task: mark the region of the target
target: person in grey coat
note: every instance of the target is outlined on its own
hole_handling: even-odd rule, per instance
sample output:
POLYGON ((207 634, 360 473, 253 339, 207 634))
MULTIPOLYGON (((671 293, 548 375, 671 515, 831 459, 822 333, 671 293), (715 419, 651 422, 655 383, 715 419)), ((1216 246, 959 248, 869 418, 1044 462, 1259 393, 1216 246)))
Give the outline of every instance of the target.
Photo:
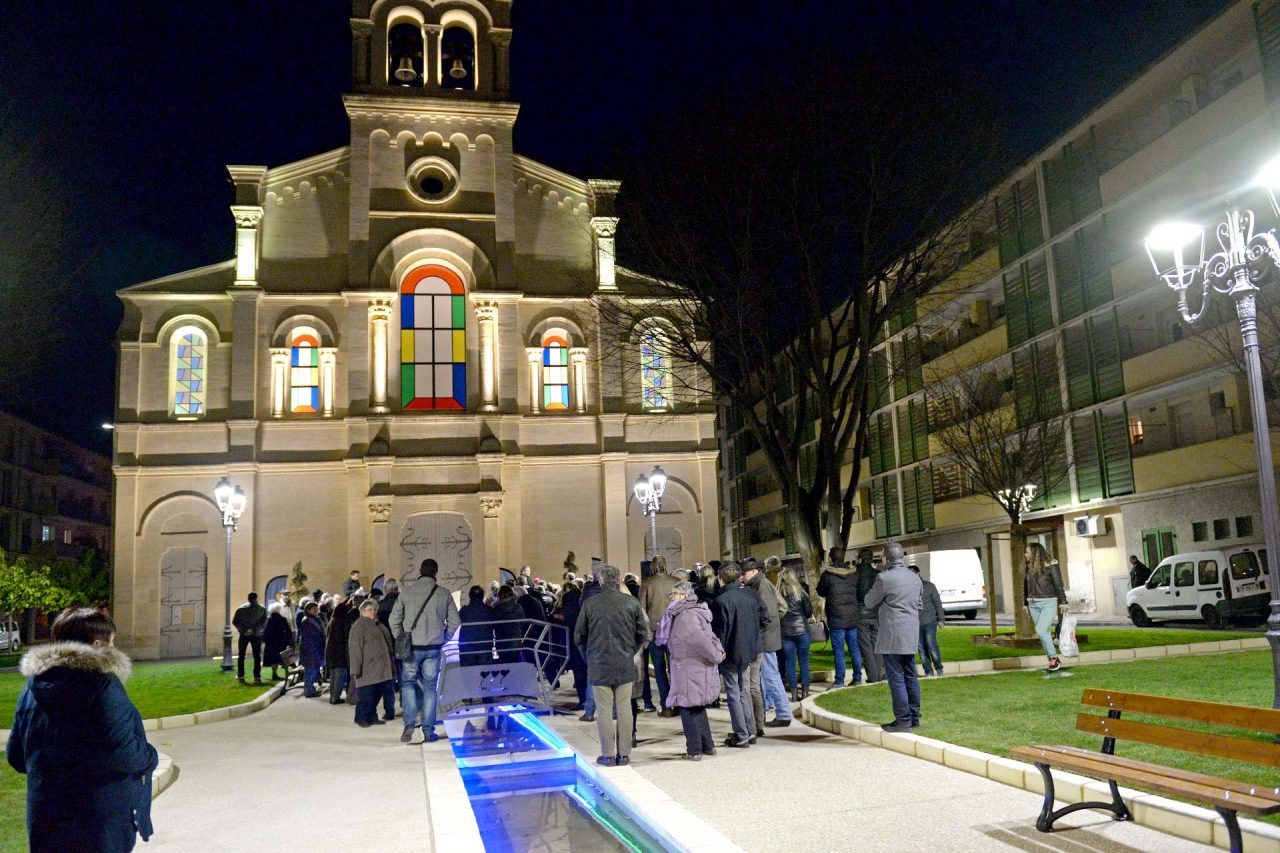
POLYGON ((438 737, 434 730, 437 700, 437 681, 440 670, 443 645, 456 633, 460 624, 459 612, 450 592, 437 584, 438 564, 433 558, 422 560, 419 580, 401 592, 395 603, 390 619, 390 630, 394 638, 406 633, 410 634, 412 651, 408 659, 402 661, 401 683, 404 727, 401 742, 411 743, 415 727, 420 725, 426 742, 437 741, 438 737))
POLYGON ((378 603, 372 599, 367 599, 360 605, 359 616, 351 626, 347 646, 350 675, 359 696, 355 713, 355 723, 362 728, 386 723, 377 718, 376 710, 378 699, 383 696, 386 686, 395 676, 393 652, 394 647, 389 629, 378 621, 378 603))
POLYGON ((648 622, 643 608, 637 599, 619 590, 620 570, 610 564, 598 567, 600 592, 583 602, 575 624, 575 641, 586 657, 589 681, 598 711, 595 718, 601 749, 597 763, 606 766, 629 764, 634 724, 631 700, 637 676, 636 657, 650 639, 648 622), (617 719, 617 731, 614 725, 614 712, 617 719))
POLYGON ((752 666, 750 674, 750 693, 758 737, 763 735, 763 727, 786 727, 791 724, 792 716, 789 699, 778 664, 777 655, 782 649, 782 631, 781 618, 786 609, 760 563, 749 557, 743 564, 742 582, 744 586, 755 591, 759 596, 769 621, 762 631, 763 654, 752 666), (765 713, 771 707, 775 713, 774 719, 765 723, 765 713))
MULTIPOLYGON (((922 596, 922 608, 920 621, 918 653, 926 676, 943 675, 943 667, 938 639, 938 628, 945 623, 945 613, 938 589, 932 582, 921 578, 923 587, 922 596)), ((919 568, 912 565, 911 570, 919 575, 919 568)))
POLYGON ((903 547, 895 542, 889 542, 881 550, 884 565, 866 599, 867 606, 876 609, 879 626, 876 651, 881 656, 891 693, 895 720, 882 726, 886 732, 909 732, 920 724, 920 689, 915 666, 915 654, 919 639, 923 584, 919 577, 905 566, 903 547))

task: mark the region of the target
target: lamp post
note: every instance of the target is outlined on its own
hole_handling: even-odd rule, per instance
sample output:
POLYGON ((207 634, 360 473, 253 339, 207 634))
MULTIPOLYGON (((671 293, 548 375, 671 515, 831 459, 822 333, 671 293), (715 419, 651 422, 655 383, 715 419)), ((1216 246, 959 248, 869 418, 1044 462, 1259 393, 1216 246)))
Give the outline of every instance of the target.
POLYGON ((238 521, 246 506, 247 498, 241 486, 233 486, 227 477, 223 477, 215 487, 214 492, 217 505, 223 516, 222 522, 225 532, 225 615, 223 637, 223 656, 221 664, 221 671, 230 672, 233 668, 231 645, 231 578, 232 536, 238 521))
MULTIPOLYGON (((1275 268, 1280 268, 1280 245, 1273 229, 1255 234, 1252 210, 1229 209, 1213 231, 1220 249, 1205 258, 1205 228, 1190 222, 1166 222, 1156 226, 1144 243, 1155 271, 1177 294, 1180 315, 1188 325, 1198 322, 1214 293, 1233 298, 1239 321, 1257 457, 1261 509, 1268 564, 1280 560, 1280 516, 1272 458, 1257 329, 1256 296, 1259 282, 1275 268), (1187 291, 1193 290, 1200 307, 1193 312, 1187 291)), ((1268 572, 1270 603, 1267 637, 1273 656, 1273 707, 1280 707, 1280 572, 1268 572)), ((1274 210, 1280 214, 1274 189, 1280 176, 1280 157, 1268 164, 1259 175, 1259 182, 1268 188, 1274 210)))
POLYGON ((658 555, 657 534, 657 515, 660 510, 667 478, 661 467, 656 466, 648 476, 640 475, 637 479, 633 488, 636 499, 642 507, 644 514, 650 518, 651 528, 651 535, 650 560, 658 555))

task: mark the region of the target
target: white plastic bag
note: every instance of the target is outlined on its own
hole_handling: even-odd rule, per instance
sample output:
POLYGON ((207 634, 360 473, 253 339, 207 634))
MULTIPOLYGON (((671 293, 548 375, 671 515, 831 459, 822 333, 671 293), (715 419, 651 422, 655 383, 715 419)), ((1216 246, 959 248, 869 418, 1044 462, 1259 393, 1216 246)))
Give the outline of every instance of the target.
POLYGON ((1064 613, 1061 618, 1059 641, 1060 654, 1065 657, 1079 657, 1079 648, 1076 633, 1077 617, 1070 613, 1064 613))

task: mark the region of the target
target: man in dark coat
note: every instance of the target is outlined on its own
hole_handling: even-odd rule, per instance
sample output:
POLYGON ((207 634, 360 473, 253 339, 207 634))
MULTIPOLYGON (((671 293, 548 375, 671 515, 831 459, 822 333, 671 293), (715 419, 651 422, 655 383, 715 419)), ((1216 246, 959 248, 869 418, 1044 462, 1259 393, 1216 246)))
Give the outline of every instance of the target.
POLYGON ((299 655, 304 671, 304 696, 310 698, 320 695, 316 688, 324 662, 325 630, 319 614, 319 606, 312 600, 306 604, 303 616, 299 624, 299 655))
POLYGON ((342 593, 348 600, 358 592, 361 588, 360 572, 357 570, 350 571, 349 578, 344 583, 342 593))
POLYGON ((567 666, 573 674, 574 684, 577 695, 577 706, 573 710, 584 710, 589 692, 586 660, 577 644, 574 633, 581 606, 582 592, 574 582, 568 582, 562 598, 562 614, 569 641, 569 655, 567 666))
POLYGON ((862 658, 859 646, 857 625, 858 621, 859 601, 857 589, 857 569, 844 565, 837 548, 832 548, 817 585, 817 593, 823 597, 825 602, 825 613, 834 657, 835 675, 833 686, 843 686, 845 682, 847 648, 852 669, 852 678, 849 684, 860 684, 862 679, 862 658))
POLYGON ((762 633, 768 621, 762 602, 755 592, 744 587, 740 581, 741 574, 737 563, 726 562, 721 565, 718 574, 721 590, 712 605, 713 629, 724 649, 725 657, 719 668, 724 682, 733 732, 725 742, 726 746, 744 748, 757 739, 757 725, 748 693, 751 664, 762 654, 762 633))
POLYGON ((865 550, 860 553, 855 573, 858 604, 858 639, 862 661, 866 671, 866 682, 873 683, 884 679, 884 669, 882 659, 876 649, 876 644, 879 628, 878 616, 875 608, 866 606, 866 599, 878 576, 878 570, 875 568, 870 550, 865 550))
POLYGON ((1140 560, 1137 555, 1131 555, 1129 559, 1130 565, 1130 587, 1135 588, 1143 586, 1147 581, 1151 574, 1151 569, 1140 560))
POLYGON ((32 648, 23 656, 19 669, 28 681, 18 699, 6 750, 7 761, 17 772, 27 774, 26 819, 29 848, 32 853, 63 853, 70 851, 125 853, 134 849, 137 834, 145 840, 151 836, 151 775, 158 763, 157 751, 148 743, 140 716, 123 688, 132 668, 128 657, 114 647, 115 626, 109 616, 86 607, 60 614, 52 626, 53 642, 32 648))
MULTIPOLYGON (((920 637, 918 654, 926 676, 943 675, 943 667, 938 639, 938 628, 945 623, 946 615, 937 586, 921 577, 923 586, 919 633, 920 637)), ((919 567, 911 566, 913 572, 920 576, 919 567)))
POLYGON ((595 719, 602 752, 596 762, 605 766, 629 764, 634 721, 631 704, 633 688, 638 676, 637 656, 651 637, 643 608, 634 597, 622 593, 618 587, 620 574, 616 566, 606 565, 599 570, 600 592, 583 603, 575 625, 575 639, 587 656, 589 678, 597 706, 603 706, 595 719), (617 731, 614 726, 613 713, 617 716, 617 731))
POLYGON ((384 596, 379 603, 377 615, 378 621, 389 627, 390 616, 400 595, 398 582, 394 579, 385 579, 383 587, 384 596))
POLYGON ((268 617, 266 609, 259 604, 257 592, 248 592, 246 603, 238 607, 232 621, 238 633, 238 658, 237 681, 245 684, 245 655, 247 647, 252 647, 254 684, 261 685, 261 662, 263 637, 268 617))
POLYGON ((349 632, 358 615, 351 602, 338 596, 339 601, 335 606, 329 623, 326 628, 325 661, 330 673, 329 700, 330 704, 340 704, 343 700, 343 692, 347 689, 349 678, 349 663, 348 648, 349 632))
POLYGON ((468 592, 469 603, 460 609, 459 614, 461 625, 458 637, 460 662, 463 666, 485 665, 494 662, 494 611, 484 603, 485 591, 481 586, 471 586, 468 592))

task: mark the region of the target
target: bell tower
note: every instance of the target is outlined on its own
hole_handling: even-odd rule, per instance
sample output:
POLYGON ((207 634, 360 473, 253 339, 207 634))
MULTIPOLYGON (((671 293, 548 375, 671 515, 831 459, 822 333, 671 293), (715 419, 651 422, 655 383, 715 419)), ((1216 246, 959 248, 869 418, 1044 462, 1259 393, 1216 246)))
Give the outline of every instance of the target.
POLYGON ((510 99, 509 52, 511 38, 510 15, 513 0, 445 0, 433 3, 426 0, 352 0, 353 83, 356 93, 503 101, 510 99))

